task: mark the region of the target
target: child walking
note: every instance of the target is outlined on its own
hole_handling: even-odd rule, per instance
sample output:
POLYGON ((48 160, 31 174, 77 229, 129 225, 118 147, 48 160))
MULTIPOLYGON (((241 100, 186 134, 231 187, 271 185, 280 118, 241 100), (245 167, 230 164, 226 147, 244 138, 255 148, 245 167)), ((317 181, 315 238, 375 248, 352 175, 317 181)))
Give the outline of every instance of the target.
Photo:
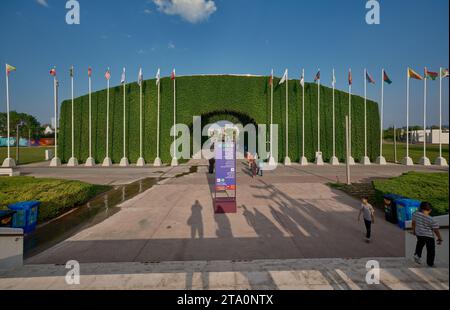
POLYGON ((367 195, 361 198, 361 206, 358 217, 358 221, 359 223, 361 219, 361 215, 363 215, 363 217, 366 229, 366 241, 369 242, 371 241, 371 237, 372 231, 371 233, 372 224, 375 224, 374 209, 371 204, 369 204, 367 195))

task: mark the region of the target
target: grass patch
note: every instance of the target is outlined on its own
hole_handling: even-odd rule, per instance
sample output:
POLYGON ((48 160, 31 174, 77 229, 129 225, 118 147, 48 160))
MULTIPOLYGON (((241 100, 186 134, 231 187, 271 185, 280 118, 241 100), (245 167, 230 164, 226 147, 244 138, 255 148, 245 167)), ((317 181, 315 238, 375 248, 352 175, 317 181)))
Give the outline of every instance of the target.
MULTIPOLYGON (((414 162, 418 164, 420 162, 420 158, 423 157, 423 144, 411 144, 409 148, 410 153, 410 157, 412 158, 414 162)), ((383 154, 388 162, 394 162, 394 143, 383 143, 383 154)), ((433 164, 437 157, 439 157, 439 145, 427 145, 427 156, 433 164)), ((397 159, 400 163, 406 155, 406 143, 397 143, 397 159)), ((443 157, 449 161, 449 145, 443 145, 443 157)))
POLYGON ((448 173, 432 173, 410 172, 398 177, 386 180, 377 180, 372 183, 376 193, 377 199, 381 199, 383 194, 391 193, 422 201, 429 201, 433 206, 433 215, 436 216, 448 214, 449 206, 449 184, 448 173))
POLYGON ((75 207, 85 203, 95 196, 112 188, 108 186, 89 184, 77 181, 50 179, 39 179, 32 177, 0 177, 0 209, 6 209, 9 204, 25 201, 36 200, 42 202, 39 212, 38 222, 41 223, 52 219, 75 207))
MULTIPOLYGON (((53 149, 53 147, 21 147, 19 151, 19 164, 28 164, 32 163, 45 161, 45 151, 49 149, 53 149)), ((7 147, 0 147, 0 165, 7 156, 7 147)), ((11 157, 16 160, 16 147, 11 147, 11 157)))

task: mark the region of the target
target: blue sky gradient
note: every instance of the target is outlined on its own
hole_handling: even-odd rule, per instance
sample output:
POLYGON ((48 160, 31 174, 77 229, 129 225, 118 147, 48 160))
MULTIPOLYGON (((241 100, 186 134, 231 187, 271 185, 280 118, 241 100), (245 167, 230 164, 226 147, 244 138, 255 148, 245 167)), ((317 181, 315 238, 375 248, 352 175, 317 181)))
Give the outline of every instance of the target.
MULTIPOLYGON (((332 68, 336 68, 337 88, 347 91, 347 71, 350 66, 354 73, 354 93, 363 95, 363 71, 366 66, 378 84, 368 88, 368 97, 380 101, 381 68, 385 68, 394 84, 385 86, 386 125, 405 126, 406 68, 411 65, 420 74, 426 65, 432 72, 448 66, 449 52, 449 0, 381 0, 381 24, 370 26, 365 23, 365 0, 272 0, 214 0, 216 11, 206 19, 198 22, 190 22, 179 15, 170 15, 162 12, 153 0, 79 0, 81 7, 81 25, 69 25, 65 24, 65 0, 3 0, 0 4, 0 35, 2 42, 0 49, 0 64, 7 62, 17 67, 18 71, 11 75, 10 84, 12 109, 36 115, 41 122, 50 122, 53 113, 52 102, 52 80, 48 73, 52 66, 56 65, 61 86, 60 99, 70 97, 69 67, 75 64, 75 95, 87 94, 87 66, 93 66, 93 90, 105 89, 104 71, 110 65, 112 72, 112 85, 119 84, 122 67, 126 65, 129 81, 137 81, 139 66, 143 67, 145 78, 153 78, 159 66, 166 77, 175 66, 178 75, 230 73, 268 75, 273 67, 277 76, 281 76, 285 68, 289 68, 291 78, 299 78, 301 68, 305 68, 307 81, 312 81, 318 68, 322 69, 322 84, 330 85, 332 68)), ((411 124, 422 125, 423 82, 411 81, 411 124)), ((428 90, 429 124, 438 124, 438 82, 430 82, 428 90)), ((3 73, 0 77, 0 111, 5 111, 5 77, 3 73)), ((444 123, 448 125, 448 78, 444 83, 444 123)))

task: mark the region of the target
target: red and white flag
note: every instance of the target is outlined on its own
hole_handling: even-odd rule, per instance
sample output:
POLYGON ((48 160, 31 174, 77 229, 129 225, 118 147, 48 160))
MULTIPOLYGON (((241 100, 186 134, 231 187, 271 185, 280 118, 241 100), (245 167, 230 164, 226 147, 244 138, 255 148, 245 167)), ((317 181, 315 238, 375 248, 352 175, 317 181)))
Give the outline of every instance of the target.
POLYGON ((53 67, 50 71, 50 75, 54 77, 56 76, 56 69, 54 68, 53 67))
POLYGON ((352 85, 353 81, 352 74, 352 72, 350 68, 349 73, 348 79, 349 85, 352 85))
POLYGON ((106 80, 110 80, 111 76, 109 68, 108 68, 105 74, 105 76, 106 80))
POLYGON ((176 72, 174 68, 171 75, 171 80, 175 80, 176 76, 176 72))
POLYGON ((90 66, 88 69, 88 76, 91 77, 92 75, 92 69, 90 66))

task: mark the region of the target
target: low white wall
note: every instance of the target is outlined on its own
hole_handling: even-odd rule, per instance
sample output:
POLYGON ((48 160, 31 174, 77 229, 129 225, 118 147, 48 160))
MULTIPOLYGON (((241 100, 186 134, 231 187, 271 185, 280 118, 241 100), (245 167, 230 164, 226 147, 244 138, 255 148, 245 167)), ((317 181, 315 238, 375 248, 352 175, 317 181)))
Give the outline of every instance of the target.
POLYGON ((8 228, 0 228, 0 270, 8 270, 23 266, 23 249, 24 237, 22 229, 8 228))

